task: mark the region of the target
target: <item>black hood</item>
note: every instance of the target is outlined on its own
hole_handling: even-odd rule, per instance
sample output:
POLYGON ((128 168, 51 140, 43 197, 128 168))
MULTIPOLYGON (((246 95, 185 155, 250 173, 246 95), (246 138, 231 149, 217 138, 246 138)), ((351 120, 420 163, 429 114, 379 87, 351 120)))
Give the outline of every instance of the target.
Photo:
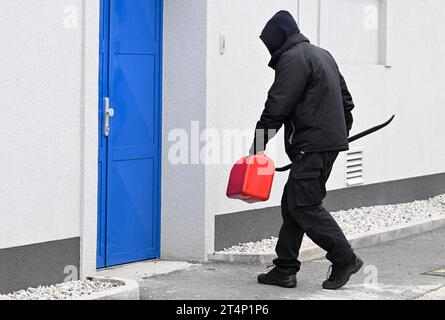
POLYGON ((271 55, 277 52, 286 41, 291 37, 301 32, 295 20, 291 14, 287 11, 279 11, 269 20, 262 32, 260 37, 268 49, 271 55))
POLYGON ((278 62, 283 53, 288 50, 295 45, 305 42, 310 43, 309 39, 305 37, 302 33, 297 33, 289 38, 277 51, 273 54, 269 63, 269 67, 273 69, 275 69, 278 62))

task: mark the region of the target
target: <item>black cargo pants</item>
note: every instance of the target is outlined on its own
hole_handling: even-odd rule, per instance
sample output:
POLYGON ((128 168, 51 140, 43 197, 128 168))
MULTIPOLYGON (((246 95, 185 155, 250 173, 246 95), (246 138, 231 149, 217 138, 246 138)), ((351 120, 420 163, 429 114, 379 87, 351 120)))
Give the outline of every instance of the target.
POLYGON ((329 177, 334 163, 339 152, 316 152, 314 153, 302 153, 294 160, 288 180, 284 190, 281 205, 283 223, 276 248, 277 258, 273 264, 291 273, 298 272, 300 268, 300 263, 298 259, 301 244, 305 233, 316 244, 327 252, 326 258, 334 264, 341 264, 350 263, 355 257, 353 251, 342 230, 332 216, 321 204, 326 195, 326 183, 329 177))

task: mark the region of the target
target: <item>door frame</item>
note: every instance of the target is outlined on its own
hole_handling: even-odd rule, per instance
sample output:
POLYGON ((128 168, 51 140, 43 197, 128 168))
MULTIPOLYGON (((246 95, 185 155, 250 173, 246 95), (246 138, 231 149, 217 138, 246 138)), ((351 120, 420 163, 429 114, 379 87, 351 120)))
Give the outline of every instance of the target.
MULTIPOLYGON (((108 153, 108 140, 104 135, 104 108, 103 97, 110 97, 109 87, 110 88, 109 78, 110 74, 110 37, 109 33, 110 29, 110 2, 113 0, 98 0, 100 6, 99 29, 99 50, 98 95, 99 99, 98 104, 98 170, 97 197, 97 241, 96 268, 98 269, 107 267, 106 254, 106 242, 107 198, 108 194, 107 189, 107 164, 109 160, 108 153), (102 71, 102 82, 100 77, 102 71), (102 40, 102 31, 104 39, 102 40)), ((155 227, 157 246, 155 259, 160 259, 161 243, 161 226, 162 158, 162 142, 163 132, 162 128, 163 76, 163 18, 164 0, 158 0, 160 6, 157 13, 160 46, 159 51, 159 71, 156 76, 158 85, 157 91, 159 98, 157 102, 157 108, 155 124, 157 133, 158 153, 158 159, 156 164, 157 170, 154 179, 154 184, 157 191, 154 196, 154 218, 156 222, 156 229, 155 227)))

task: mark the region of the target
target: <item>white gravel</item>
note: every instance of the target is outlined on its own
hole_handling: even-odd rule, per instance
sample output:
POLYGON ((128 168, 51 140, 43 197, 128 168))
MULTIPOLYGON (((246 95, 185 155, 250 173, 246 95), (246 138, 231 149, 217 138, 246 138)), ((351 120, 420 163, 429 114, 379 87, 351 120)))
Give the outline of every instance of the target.
POLYGON ((121 284, 107 281, 92 281, 88 280, 86 281, 73 281, 50 286, 41 286, 37 288, 29 288, 26 290, 19 291, 6 295, 7 298, 14 300, 66 300, 85 297, 94 293, 106 291, 121 286, 121 284))
MULTIPOLYGON (((361 233, 381 230, 390 227, 427 220, 436 217, 445 216, 445 195, 441 195, 427 200, 417 201, 409 203, 358 208, 344 211, 339 211, 332 214, 345 233, 347 237, 353 236, 361 233)), ((238 254, 273 254, 277 241, 276 236, 262 241, 241 244, 226 249, 222 251, 223 253, 238 254)), ((305 236, 302 247, 310 247, 315 245, 305 236)))

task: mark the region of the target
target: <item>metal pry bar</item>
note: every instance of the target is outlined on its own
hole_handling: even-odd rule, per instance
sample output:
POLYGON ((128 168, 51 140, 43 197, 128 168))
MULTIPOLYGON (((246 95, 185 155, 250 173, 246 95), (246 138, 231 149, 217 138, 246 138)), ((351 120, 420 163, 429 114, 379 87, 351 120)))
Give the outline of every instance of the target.
MULTIPOLYGON (((394 114, 389 120, 384 123, 371 128, 351 137, 348 140, 349 144, 371 134, 376 132, 386 127, 394 120, 395 116, 394 114)), ((276 167, 276 172, 284 172, 290 170, 292 166, 292 164, 283 167, 277 168, 276 167)))

